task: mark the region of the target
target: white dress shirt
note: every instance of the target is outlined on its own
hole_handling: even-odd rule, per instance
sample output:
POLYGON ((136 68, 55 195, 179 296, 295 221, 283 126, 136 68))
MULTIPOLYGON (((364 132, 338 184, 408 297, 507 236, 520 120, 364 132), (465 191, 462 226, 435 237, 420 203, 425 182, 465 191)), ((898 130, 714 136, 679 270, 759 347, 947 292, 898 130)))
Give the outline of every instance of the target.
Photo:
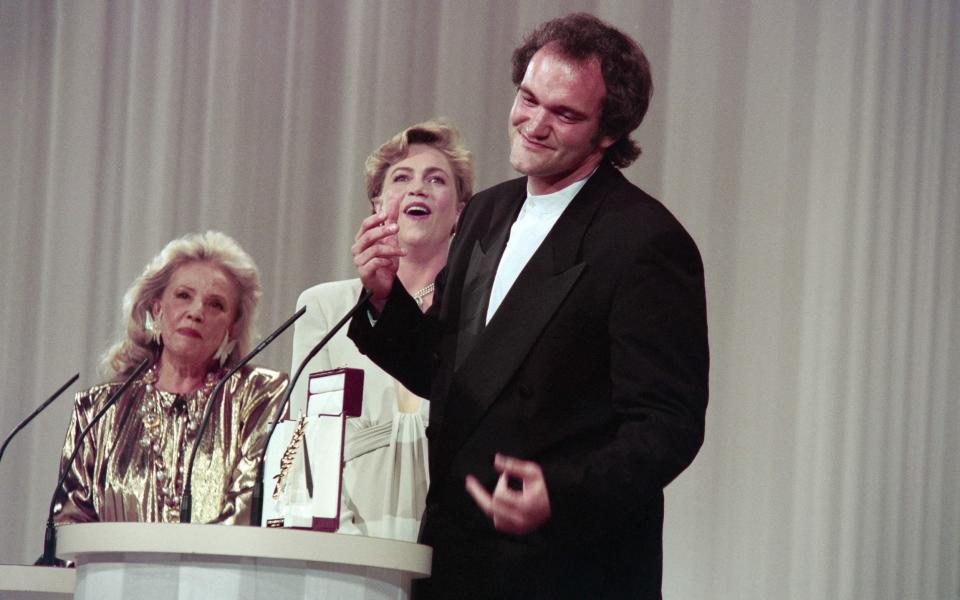
POLYGON ((536 195, 528 194, 516 220, 512 225, 506 247, 498 265, 493 284, 486 314, 486 324, 490 321, 526 264, 540 246, 547 235, 571 201, 587 182, 589 176, 567 186, 559 191, 544 195, 536 195))

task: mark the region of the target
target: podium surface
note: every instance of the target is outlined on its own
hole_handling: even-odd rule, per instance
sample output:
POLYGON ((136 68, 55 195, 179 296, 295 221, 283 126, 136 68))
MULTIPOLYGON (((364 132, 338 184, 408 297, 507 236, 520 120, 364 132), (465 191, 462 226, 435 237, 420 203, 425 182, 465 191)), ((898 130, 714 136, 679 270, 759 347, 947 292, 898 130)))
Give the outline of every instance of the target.
POLYGON ((429 575, 432 550, 427 546, 393 540, 321 532, 238 526, 190 524, 90 523, 58 527, 58 556, 77 562, 75 598, 109 600, 113 598, 239 598, 279 600, 314 598, 404 599, 408 597, 411 579, 429 575))
POLYGON ((0 565, 0 598, 22 600, 68 600, 73 597, 75 585, 75 573, 73 569, 20 565, 0 565))

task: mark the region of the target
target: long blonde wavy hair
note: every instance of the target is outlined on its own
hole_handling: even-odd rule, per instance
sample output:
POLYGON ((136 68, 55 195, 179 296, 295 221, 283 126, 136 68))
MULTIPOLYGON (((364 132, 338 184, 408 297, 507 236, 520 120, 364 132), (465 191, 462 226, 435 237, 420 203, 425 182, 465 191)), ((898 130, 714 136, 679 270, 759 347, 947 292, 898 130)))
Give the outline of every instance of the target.
POLYGON ((102 356, 99 368, 102 376, 107 380, 119 378, 129 374, 146 357, 154 361, 160 356, 161 346, 145 328, 145 315, 162 295, 173 274, 180 266, 195 261, 208 262, 222 269, 236 284, 239 297, 237 315, 232 330, 237 342, 224 365, 229 365, 248 353, 255 337, 254 324, 257 308, 262 292, 258 269, 250 256, 229 236, 218 231, 208 231, 200 234, 189 234, 168 243, 146 266, 143 272, 125 293, 123 298, 121 332, 118 339, 102 356))

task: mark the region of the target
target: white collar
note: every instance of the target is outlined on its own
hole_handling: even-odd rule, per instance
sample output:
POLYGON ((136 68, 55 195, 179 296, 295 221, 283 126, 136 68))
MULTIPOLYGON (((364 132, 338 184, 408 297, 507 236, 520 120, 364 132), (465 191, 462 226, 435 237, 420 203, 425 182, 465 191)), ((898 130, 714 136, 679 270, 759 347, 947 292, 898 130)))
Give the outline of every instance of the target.
POLYGON ((565 209, 576 195, 583 187, 596 170, 595 170, 582 179, 576 181, 557 191, 541 195, 536 195, 529 192, 529 179, 527 187, 527 196, 523 207, 523 211, 529 211, 536 215, 544 217, 561 212, 565 209))

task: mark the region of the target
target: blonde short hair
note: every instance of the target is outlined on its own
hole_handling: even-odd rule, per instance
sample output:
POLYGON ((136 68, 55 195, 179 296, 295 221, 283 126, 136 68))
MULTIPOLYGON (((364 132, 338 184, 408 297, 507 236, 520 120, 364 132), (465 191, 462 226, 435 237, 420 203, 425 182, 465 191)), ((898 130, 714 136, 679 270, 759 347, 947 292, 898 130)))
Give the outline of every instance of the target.
POLYGON ((254 321, 258 304, 262 291, 258 269, 250 256, 230 237, 218 231, 208 231, 201 234, 189 234, 168 243, 148 264, 124 295, 122 307, 122 332, 119 339, 104 354, 100 363, 101 375, 108 379, 118 378, 128 374, 145 358, 158 359, 161 347, 145 329, 145 315, 162 295, 174 272, 182 265, 196 261, 207 262, 220 268, 231 278, 237 287, 238 295, 237 315, 232 328, 237 343, 225 364, 233 363, 249 352, 255 334, 254 321))
POLYGON ((463 205, 473 194, 474 168, 472 153, 460 144, 458 131, 440 119, 433 119, 407 127, 383 144, 368 157, 365 164, 367 196, 371 203, 382 193, 385 176, 390 167, 404 159, 411 144, 421 144, 431 146, 441 152, 449 161, 453 170, 458 202, 463 205))

